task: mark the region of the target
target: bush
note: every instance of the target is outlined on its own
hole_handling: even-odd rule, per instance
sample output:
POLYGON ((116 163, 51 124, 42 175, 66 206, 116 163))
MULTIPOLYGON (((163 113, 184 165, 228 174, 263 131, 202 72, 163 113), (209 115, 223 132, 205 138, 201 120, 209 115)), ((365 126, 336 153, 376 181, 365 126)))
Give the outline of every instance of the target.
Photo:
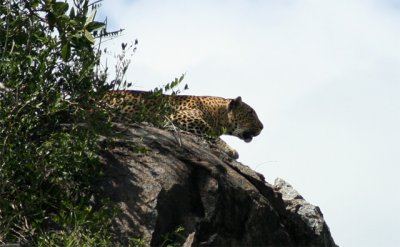
POLYGON ((94 37, 105 34, 104 23, 94 21, 95 9, 87 0, 75 0, 72 8, 66 3, 53 0, 19 0, 0 5, 0 82, 3 86, 0 91, 0 243, 19 242, 30 245, 57 246, 80 246, 107 245, 111 240, 110 226, 113 210, 109 203, 102 199, 95 199, 104 203, 95 206, 93 198, 99 198, 100 191, 93 185, 96 178, 101 175, 101 167, 97 156, 98 150, 98 136, 109 128, 104 118, 104 111, 98 108, 96 103, 108 89, 105 71, 99 70, 100 51, 94 48, 94 37))

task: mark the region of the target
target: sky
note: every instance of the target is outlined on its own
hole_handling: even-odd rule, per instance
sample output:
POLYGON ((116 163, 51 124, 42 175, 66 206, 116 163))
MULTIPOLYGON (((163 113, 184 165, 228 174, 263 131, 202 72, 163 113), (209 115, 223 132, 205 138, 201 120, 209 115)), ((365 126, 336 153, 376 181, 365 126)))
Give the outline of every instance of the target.
POLYGON ((240 153, 239 161, 263 174, 270 184, 278 177, 287 181, 311 203, 320 207, 336 243, 341 246, 400 246, 399 226, 400 222, 400 150, 400 0, 201 0, 146 0, 118 1, 104 0, 97 16, 100 20, 108 16, 108 30, 124 28, 122 36, 102 43, 108 49, 107 64, 112 68, 122 42, 132 43, 136 38, 139 43, 126 76, 136 90, 148 90, 165 84, 185 73, 185 82, 190 87, 184 94, 218 96, 232 98, 239 96, 255 109, 264 126, 264 131, 249 144, 234 137, 223 138, 240 153))

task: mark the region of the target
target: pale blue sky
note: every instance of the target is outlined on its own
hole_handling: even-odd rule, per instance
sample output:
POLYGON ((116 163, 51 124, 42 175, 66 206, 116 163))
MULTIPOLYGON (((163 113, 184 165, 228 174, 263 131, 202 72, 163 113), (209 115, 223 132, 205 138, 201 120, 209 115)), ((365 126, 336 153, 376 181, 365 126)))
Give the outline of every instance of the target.
MULTIPOLYGON (((113 52, 119 52, 120 43, 139 39, 139 45, 127 75, 137 89, 146 90, 166 83, 185 72, 189 89, 186 94, 219 96, 231 98, 240 96, 256 110, 265 127, 261 135, 248 144, 236 138, 224 138, 240 152, 240 161, 264 175, 271 184, 276 177, 283 178, 290 183, 310 202, 321 207, 336 243, 342 246, 400 246, 400 236, 398 232, 400 221, 399 169, 400 161, 400 14, 399 1, 365 0, 337 0, 333 1, 313 0, 219 0, 186 1, 170 0, 152 0, 118 1, 104 0, 100 15, 107 15, 111 28, 125 28, 124 36, 105 43, 113 52)), ((109 65, 113 61, 110 54, 109 65)))

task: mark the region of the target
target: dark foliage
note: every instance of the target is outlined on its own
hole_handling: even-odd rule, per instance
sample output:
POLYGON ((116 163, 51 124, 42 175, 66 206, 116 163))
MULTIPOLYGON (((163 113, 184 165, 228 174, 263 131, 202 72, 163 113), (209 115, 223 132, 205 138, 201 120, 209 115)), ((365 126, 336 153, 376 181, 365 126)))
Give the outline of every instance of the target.
POLYGON ((62 1, 48 0, 26 0, 14 1, 10 0, 0 5, 0 84, 0 95, 0 243, 18 242, 31 245, 59 246, 70 245, 78 246, 107 244, 111 237, 109 230, 112 212, 105 199, 98 199, 104 203, 100 207, 93 205, 93 198, 97 198, 100 192, 92 185, 94 180, 102 174, 98 159, 98 136, 108 129, 107 121, 98 121, 106 119, 103 110, 98 108, 96 103, 108 89, 105 71, 99 71, 100 51, 94 47, 95 36, 100 37, 106 35, 104 23, 95 21, 95 7, 85 0, 75 0, 73 7, 62 1))

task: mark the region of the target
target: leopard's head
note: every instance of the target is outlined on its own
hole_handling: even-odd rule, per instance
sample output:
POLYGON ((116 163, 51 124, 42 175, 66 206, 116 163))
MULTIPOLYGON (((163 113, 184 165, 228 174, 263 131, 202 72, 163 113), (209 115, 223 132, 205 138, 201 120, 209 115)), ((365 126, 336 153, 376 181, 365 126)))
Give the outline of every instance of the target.
POLYGON ((253 137, 258 136, 263 128, 263 125, 259 119, 255 111, 248 105, 242 101, 241 97, 237 97, 236 99, 232 99, 228 106, 228 117, 230 129, 229 127, 227 134, 233 135, 238 137, 246 142, 252 141, 253 137))

